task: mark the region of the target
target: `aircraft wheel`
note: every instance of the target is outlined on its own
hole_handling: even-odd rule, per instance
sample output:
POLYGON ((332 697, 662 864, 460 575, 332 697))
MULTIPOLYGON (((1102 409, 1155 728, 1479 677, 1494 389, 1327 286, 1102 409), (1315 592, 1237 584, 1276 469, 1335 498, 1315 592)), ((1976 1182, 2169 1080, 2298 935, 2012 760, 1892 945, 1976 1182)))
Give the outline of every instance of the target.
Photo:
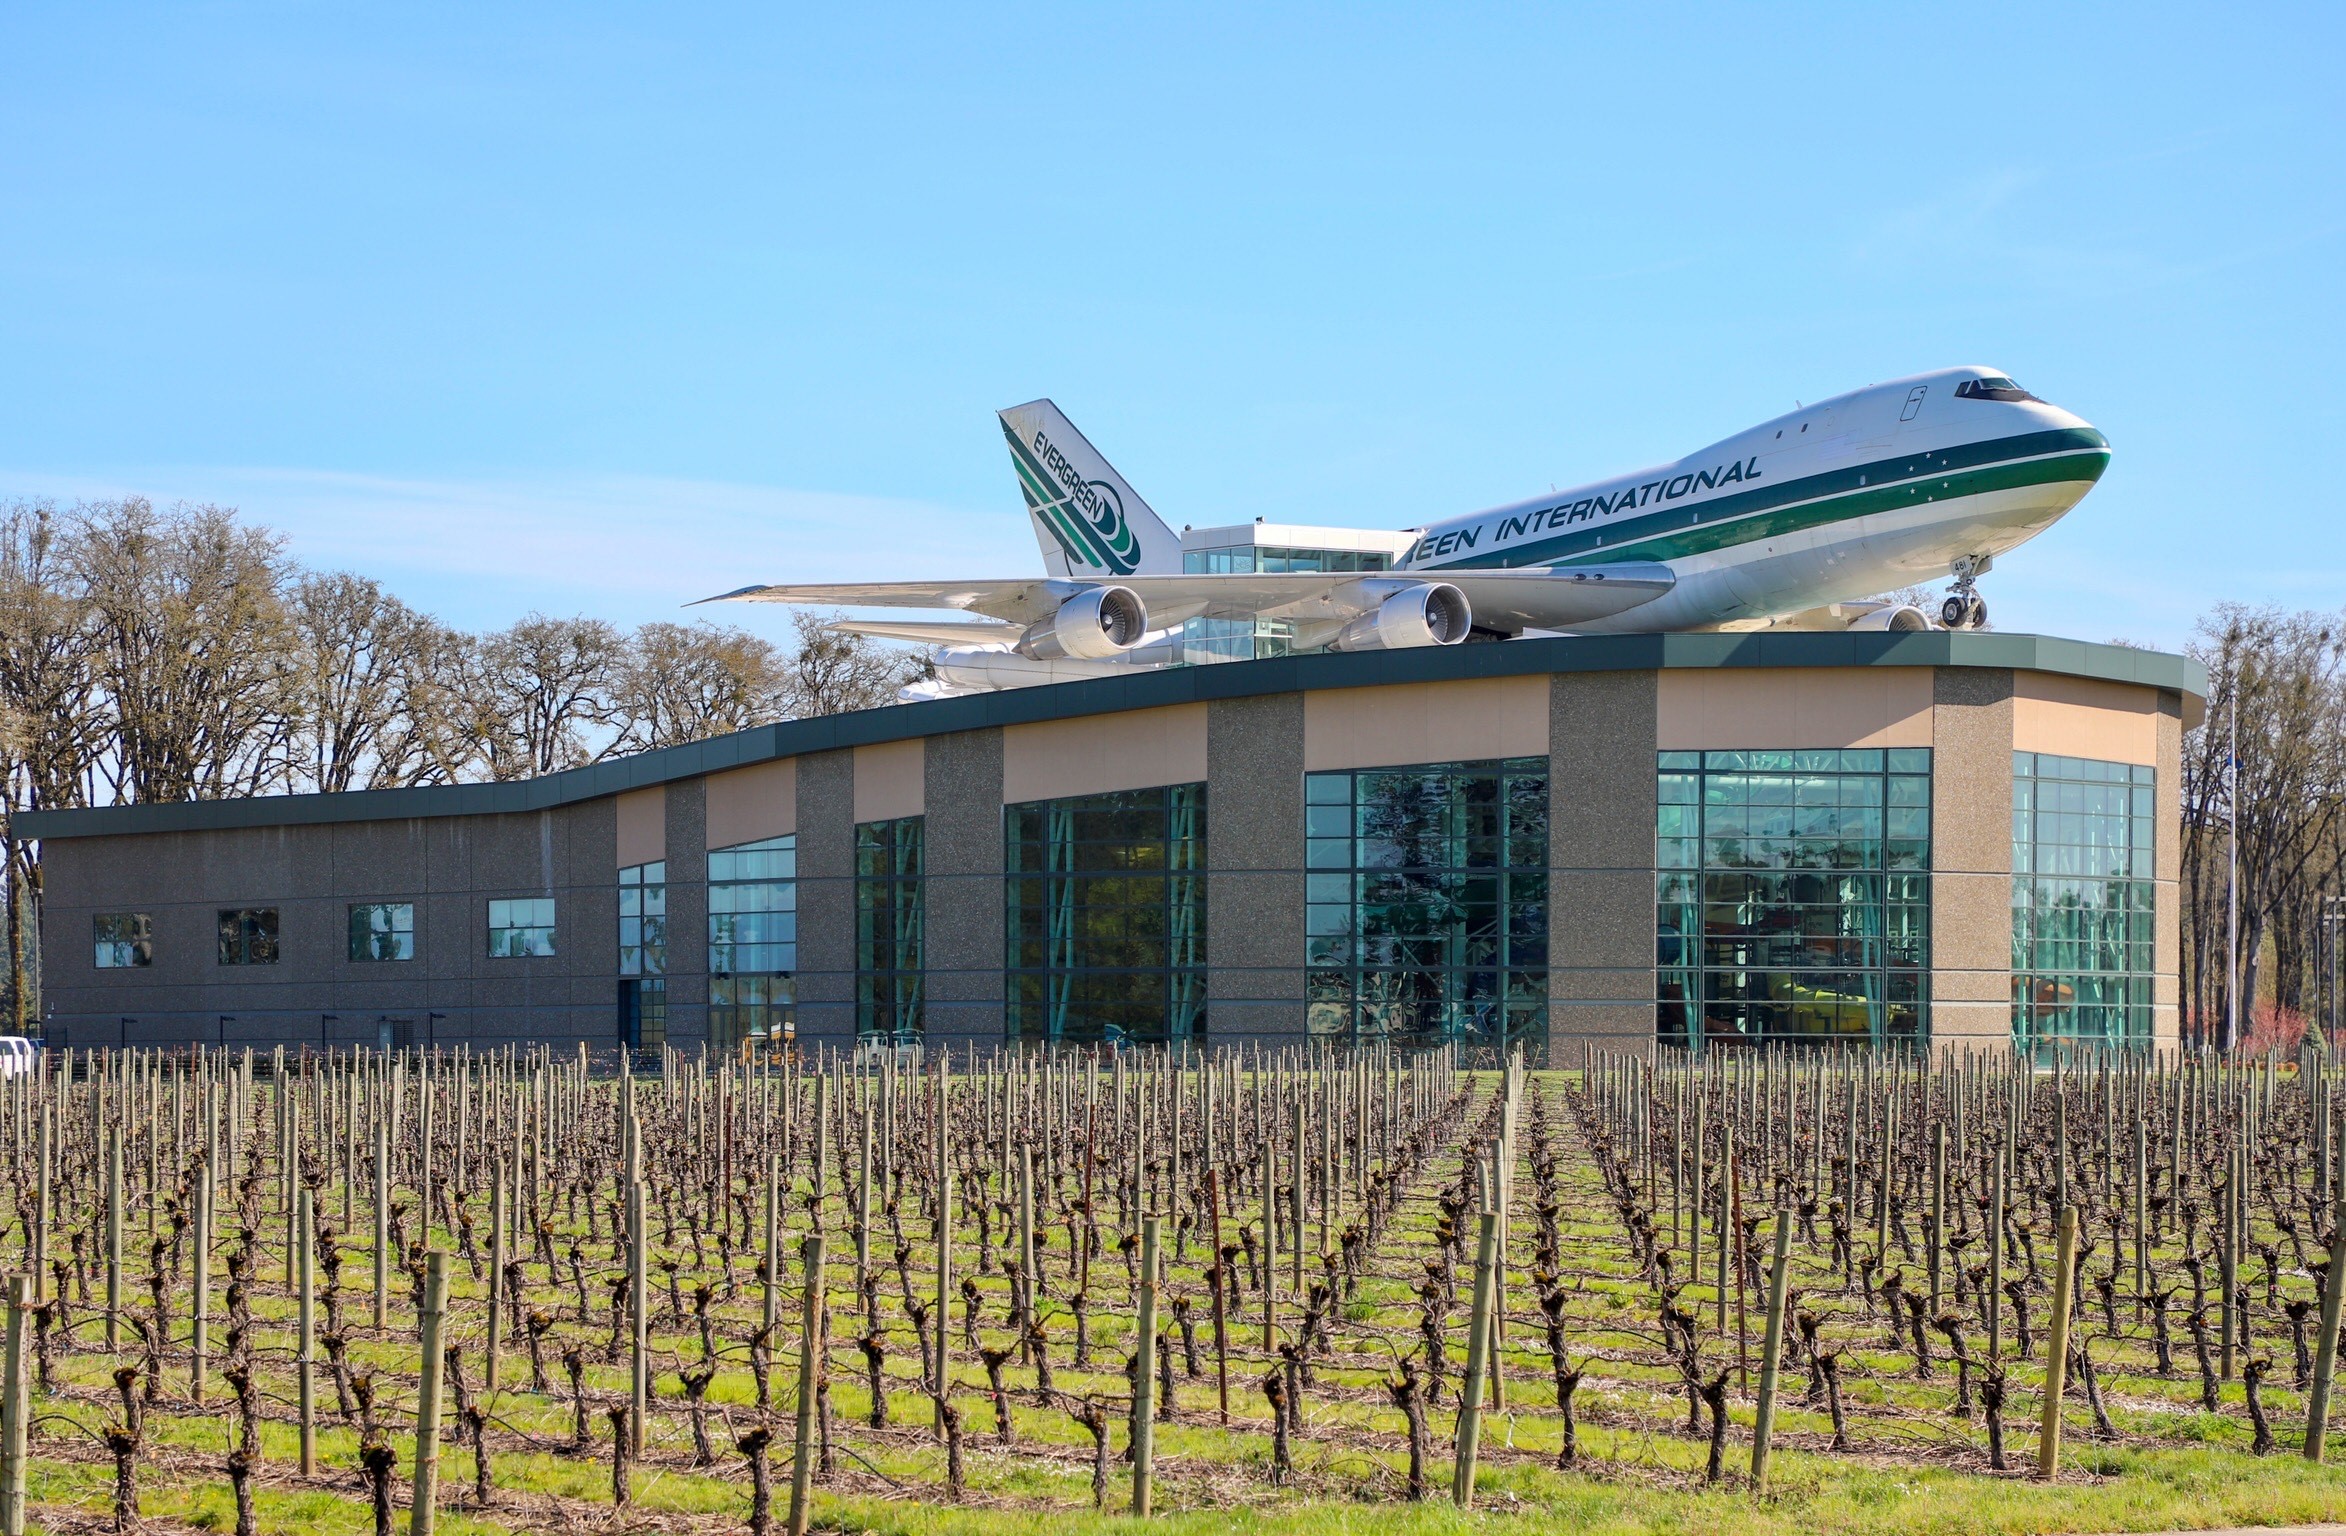
POLYGON ((1970 606, 1962 595, 1950 595, 1943 602, 1940 611, 1940 620, 1942 628, 1953 629, 1964 627, 1969 616, 1970 606))
POLYGON ((1988 621, 1988 611, 1984 599, 1975 596, 1970 603, 1967 627, 1975 630, 1986 629, 1988 621))

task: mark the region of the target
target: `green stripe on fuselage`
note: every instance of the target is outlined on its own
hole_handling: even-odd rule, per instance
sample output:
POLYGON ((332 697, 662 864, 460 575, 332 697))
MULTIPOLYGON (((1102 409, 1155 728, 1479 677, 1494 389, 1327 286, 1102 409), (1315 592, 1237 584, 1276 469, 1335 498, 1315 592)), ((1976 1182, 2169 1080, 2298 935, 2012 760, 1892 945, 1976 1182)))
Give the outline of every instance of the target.
POLYGON ((1994 490, 2099 478, 2110 458, 2105 437, 2090 429, 2059 429, 1879 460, 1694 503, 1676 503, 1620 521, 1588 523, 1569 532, 1407 568, 1411 570, 1503 569, 1533 565, 1579 565, 1676 558, 1849 519, 1994 490))

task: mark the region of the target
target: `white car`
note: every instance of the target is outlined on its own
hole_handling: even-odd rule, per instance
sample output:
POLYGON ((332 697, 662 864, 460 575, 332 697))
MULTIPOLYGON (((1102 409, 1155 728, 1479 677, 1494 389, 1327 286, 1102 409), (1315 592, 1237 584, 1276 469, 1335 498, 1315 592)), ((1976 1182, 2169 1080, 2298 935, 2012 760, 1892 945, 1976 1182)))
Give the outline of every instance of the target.
POLYGON ((0 1036, 0 1081, 28 1075, 34 1072, 39 1056, 39 1047, 32 1041, 24 1037, 0 1036))

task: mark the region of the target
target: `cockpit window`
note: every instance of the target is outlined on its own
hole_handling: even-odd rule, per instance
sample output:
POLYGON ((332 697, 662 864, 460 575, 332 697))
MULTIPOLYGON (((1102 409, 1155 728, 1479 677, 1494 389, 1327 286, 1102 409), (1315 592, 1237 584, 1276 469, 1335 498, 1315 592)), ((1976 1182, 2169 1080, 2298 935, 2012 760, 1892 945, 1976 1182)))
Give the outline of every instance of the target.
POLYGON ((1958 398, 1975 398, 2002 401, 2031 401, 2039 399, 2006 376, 1988 376, 1982 378, 1964 381, 1957 385, 1955 392, 1958 398))

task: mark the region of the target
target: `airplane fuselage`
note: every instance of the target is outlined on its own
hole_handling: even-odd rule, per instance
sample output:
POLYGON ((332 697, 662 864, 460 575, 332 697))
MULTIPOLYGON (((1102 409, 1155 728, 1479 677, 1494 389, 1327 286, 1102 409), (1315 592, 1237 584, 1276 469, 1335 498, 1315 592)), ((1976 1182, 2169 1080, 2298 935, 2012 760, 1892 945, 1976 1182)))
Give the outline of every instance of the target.
MULTIPOLYGON (((2107 440, 2080 417, 2012 390, 1979 391, 1994 374, 1968 367, 1917 375, 1827 399, 1713 444, 1673 463, 1429 525, 1398 567, 1421 576, 1506 570, 1561 571, 1620 562, 1666 563, 1678 579, 1668 594, 1608 618, 1568 623, 1577 632, 1679 630, 1767 619, 1946 577, 1959 560, 1989 560, 2043 531, 2089 491, 2109 462, 2107 440)), ((1478 601, 1476 623, 1495 628, 1544 627, 1537 582, 1511 588, 1507 610, 1478 601)))

